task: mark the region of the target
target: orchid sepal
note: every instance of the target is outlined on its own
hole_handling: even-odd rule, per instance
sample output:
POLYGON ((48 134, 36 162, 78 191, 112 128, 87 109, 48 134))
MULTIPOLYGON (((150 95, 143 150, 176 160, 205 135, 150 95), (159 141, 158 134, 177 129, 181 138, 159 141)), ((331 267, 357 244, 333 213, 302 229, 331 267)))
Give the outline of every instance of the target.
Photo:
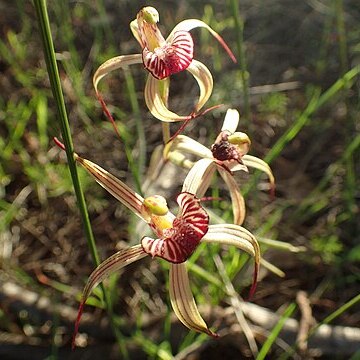
POLYGON ((185 263, 179 264, 171 264, 170 266, 169 285, 170 299, 173 310, 180 321, 188 328, 195 331, 207 334, 213 337, 218 337, 218 335, 210 330, 201 316, 198 310, 190 287, 189 280, 185 263))
POLYGON ((101 263, 91 274, 87 281, 87 282, 83 291, 81 301, 79 307, 77 318, 75 323, 72 344, 72 348, 76 347, 75 346, 75 342, 84 306, 87 300, 94 288, 110 276, 124 267, 147 256, 148 256, 144 251, 140 245, 136 245, 128 249, 122 250, 114 254, 101 263))
POLYGON ((171 41, 172 38, 176 32, 180 30, 185 31, 190 31, 195 28, 200 27, 207 29, 216 39, 221 45, 235 64, 237 61, 233 53, 228 46, 221 36, 208 25, 202 21, 197 19, 186 19, 177 24, 169 35, 167 39, 167 41, 171 41))
POLYGON ((153 116, 162 121, 167 122, 176 122, 189 120, 202 108, 209 98, 212 92, 213 86, 213 81, 211 73, 206 66, 197 60, 193 60, 187 69, 195 78, 199 86, 200 91, 199 98, 195 105, 194 112, 188 115, 179 115, 169 110, 166 104, 165 105, 163 94, 162 94, 159 81, 164 81, 167 79, 159 80, 151 76, 148 77, 145 87, 144 94, 146 105, 153 116))
POLYGON ((218 243, 218 244, 234 246, 246 252, 254 258, 254 264, 253 281, 249 293, 249 299, 255 293, 260 266, 260 261, 261 257, 260 252, 260 247, 258 242, 253 234, 244 228, 238 225, 232 224, 217 224, 215 225, 210 225, 208 231, 202 239, 201 242, 218 243))
POLYGON ((134 213, 140 217, 144 219, 143 206, 144 198, 139 195, 128 186, 120 180, 110 173, 98 165, 88 160, 81 157, 75 153, 75 160, 86 170, 94 177, 97 182, 118 200, 134 213))

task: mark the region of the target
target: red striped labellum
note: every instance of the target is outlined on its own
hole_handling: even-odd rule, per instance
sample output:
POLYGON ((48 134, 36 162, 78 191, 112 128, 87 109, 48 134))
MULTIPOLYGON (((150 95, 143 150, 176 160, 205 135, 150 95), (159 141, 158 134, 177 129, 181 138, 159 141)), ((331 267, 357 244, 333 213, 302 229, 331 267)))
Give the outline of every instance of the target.
POLYGON ((200 204, 200 200, 190 193, 185 192, 176 197, 180 208, 178 216, 174 220, 171 228, 163 230, 163 237, 158 239, 153 239, 149 237, 144 237, 141 242, 144 251, 153 257, 158 256, 172 263, 181 263, 187 260, 192 254, 208 230, 209 217, 200 204))
POLYGON ((161 80, 171 75, 182 71, 188 68, 193 58, 193 46, 194 48, 193 40, 189 32, 185 31, 177 31, 170 43, 165 43, 163 46, 155 48, 152 52, 146 47, 143 49, 142 56, 144 67, 156 78, 161 80))

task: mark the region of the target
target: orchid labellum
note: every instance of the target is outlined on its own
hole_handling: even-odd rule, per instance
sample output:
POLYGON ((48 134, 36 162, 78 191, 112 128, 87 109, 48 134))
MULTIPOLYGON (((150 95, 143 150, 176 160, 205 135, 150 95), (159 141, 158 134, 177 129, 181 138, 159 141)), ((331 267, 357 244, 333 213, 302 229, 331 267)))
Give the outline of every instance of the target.
POLYGON ((76 161, 84 167, 95 179, 102 186, 124 205, 148 224, 154 233, 155 238, 144 236, 139 244, 118 252, 107 259, 98 266, 90 276, 84 289, 75 328, 76 335, 84 305, 94 288, 112 274, 127 265, 148 256, 162 258, 170 263, 170 298, 173 309, 180 321, 190 329, 213 336, 218 336, 209 329, 198 310, 190 288, 186 265, 186 260, 193 254, 200 242, 217 243, 235 246, 251 255, 255 260, 255 267, 252 287, 250 293, 252 294, 255 290, 260 261, 260 251, 258 243, 254 236, 248 231, 240 226, 231 224, 209 225, 209 217, 201 205, 199 198, 195 196, 196 192, 205 190, 202 186, 206 186, 207 171, 205 167, 193 168, 186 179, 182 191, 176 199, 179 206, 177 217, 169 211, 166 201, 162 196, 157 195, 144 198, 114 176, 96 164, 75 154, 76 161))
POLYGON ((273 194, 275 184, 273 175, 269 165, 259 158, 247 154, 250 148, 251 143, 249 137, 244 133, 236 131, 239 120, 239 114, 237 110, 228 108, 221 131, 210 149, 196 141, 184 135, 179 135, 166 145, 164 151, 164 158, 170 160, 179 165, 189 168, 193 167, 194 163, 188 158, 189 154, 197 156, 208 160, 199 162, 198 167, 206 167, 202 171, 208 170, 211 176, 214 172, 217 169, 224 180, 230 192, 234 217, 234 223, 240 225, 243 223, 245 216, 245 202, 237 184, 233 176, 233 172, 241 170, 248 172, 247 167, 251 167, 265 172, 269 176, 271 190, 273 194))
POLYGON ((176 25, 168 37, 164 38, 157 26, 159 15, 156 9, 152 7, 145 7, 138 12, 136 20, 131 22, 130 27, 134 36, 142 48, 142 52, 138 54, 117 56, 103 63, 97 70, 93 78, 93 85, 105 112, 113 123, 113 120, 98 89, 99 81, 114 70, 135 64, 142 63, 144 67, 149 73, 145 88, 145 99, 147 106, 154 117, 166 123, 189 120, 202 108, 212 93, 213 85, 213 80, 210 72, 205 65, 193 58, 194 46, 192 37, 189 31, 197 27, 202 27, 207 29, 220 43, 235 63, 235 57, 222 38, 206 24, 200 20, 194 19, 185 20, 176 25), (200 94, 191 115, 179 115, 169 110, 167 104, 169 88, 169 77, 174 74, 186 70, 193 75, 199 86, 200 94))

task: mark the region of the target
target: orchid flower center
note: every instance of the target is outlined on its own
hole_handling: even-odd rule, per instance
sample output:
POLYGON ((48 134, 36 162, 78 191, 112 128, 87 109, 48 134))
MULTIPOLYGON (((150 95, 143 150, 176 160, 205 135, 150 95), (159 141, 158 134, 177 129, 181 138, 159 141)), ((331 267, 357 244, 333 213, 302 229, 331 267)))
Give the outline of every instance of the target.
POLYGON ((177 201, 179 205, 179 213, 176 218, 170 211, 165 215, 161 216, 150 214, 151 220, 149 224, 159 238, 155 239, 148 237, 144 237, 141 242, 145 252, 152 256, 158 256, 172 263, 180 263, 186 261, 196 249, 200 241, 208 230, 209 217, 200 204, 200 200, 192 194, 184 192, 177 197, 177 201))
POLYGON ((145 7, 138 12, 136 20, 137 22, 137 32, 140 37, 143 49, 142 54, 142 58, 144 66, 156 79, 162 80, 173 74, 180 72, 187 69, 193 60, 193 48, 194 46, 192 38, 189 32, 184 30, 177 31, 172 35, 170 39, 165 40, 158 27, 159 15, 156 9, 152 7, 145 7))
POLYGON ((169 211, 166 200, 165 198, 159 195, 154 195, 144 199, 143 206, 143 216, 147 221, 149 225, 156 234, 156 235, 160 237, 164 235, 164 231, 172 228, 175 216, 171 213, 169 211))
POLYGON ((244 133, 240 132, 236 132, 232 134, 225 130, 221 132, 214 143, 211 148, 212 153, 215 159, 222 161, 227 161, 234 160, 241 163, 241 159, 249 150, 251 142, 248 136, 244 133))
POLYGON ((151 7, 145 7, 140 10, 137 16, 138 27, 140 31, 140 35, 143 42, 144 47, 146 47, 149 51, 153 52, 157 48, 163 46, 166 42, 160 31, 157 26, 157 24, 159 21, 159 16, 158 12, 155 8, 151 7))

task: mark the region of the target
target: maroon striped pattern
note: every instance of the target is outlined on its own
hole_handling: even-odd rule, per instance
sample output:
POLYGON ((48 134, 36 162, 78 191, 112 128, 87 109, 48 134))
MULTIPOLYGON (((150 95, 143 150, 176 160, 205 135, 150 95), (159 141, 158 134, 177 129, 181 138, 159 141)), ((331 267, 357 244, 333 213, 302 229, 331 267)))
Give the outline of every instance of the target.
POLYGON ((194 48, 193 40, 189 32, 185 31, 176 31, 171 43, 167 43, 161 47, 156 48, 153 52, 146 47, 143 49, 142 56, 144 67, 156 78, 161 80, 175 73, 185 70, 190 64, 193 58, 193 46, 194 48))
POLYGON ((163 230, 164 238, 153 239, 149 237, 145 237, 141 240, 141 244, 145 252, 153 257, 158 256, 172 263, 181 263, 187 260, 194 251, 208 230, 209 217, 200 204, 200 200, 190 193, 185 192, 180 194, 177 199, 180 209, 178 216, 174 219, 172 228, 163 230))

